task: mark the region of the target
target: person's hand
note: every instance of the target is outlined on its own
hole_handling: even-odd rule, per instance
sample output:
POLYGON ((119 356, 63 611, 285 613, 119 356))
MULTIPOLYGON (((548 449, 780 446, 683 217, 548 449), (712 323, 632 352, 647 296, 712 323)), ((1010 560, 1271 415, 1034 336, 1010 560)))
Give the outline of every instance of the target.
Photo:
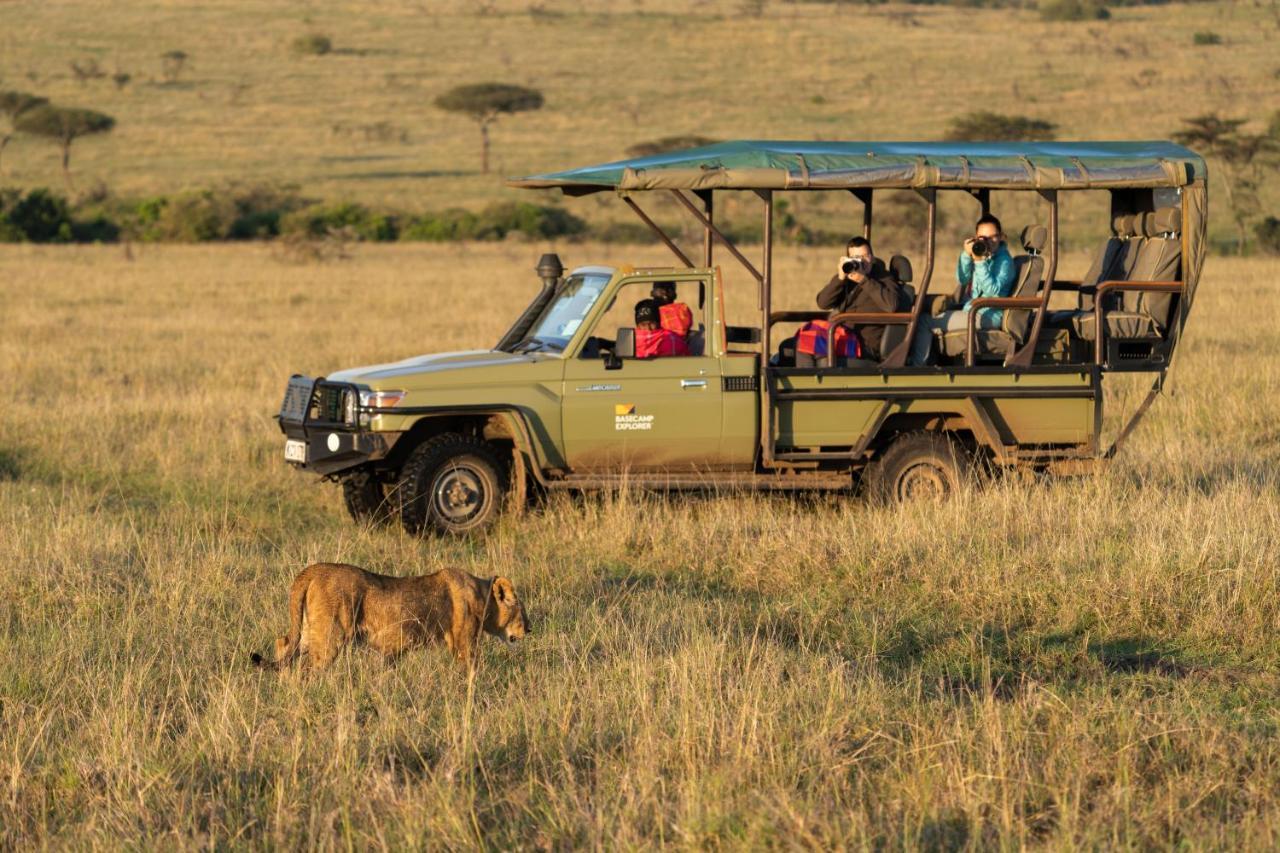
POLYGON ((867 279, 866 275, 859 271, 855 271, 847 274, 847 279, 857 284, 864 283, 867 279))
POLYGON ((975 242, 975 238, 969 238, 964 241, 963 250, 967 256, 976 261, 979 260, 974 254, 973 249, 975 242))

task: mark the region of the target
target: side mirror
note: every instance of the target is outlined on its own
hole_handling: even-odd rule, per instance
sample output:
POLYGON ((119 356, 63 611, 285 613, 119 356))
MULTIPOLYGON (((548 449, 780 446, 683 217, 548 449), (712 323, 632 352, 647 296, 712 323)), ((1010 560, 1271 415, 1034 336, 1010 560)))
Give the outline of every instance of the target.
POLYGON ((616 341, 614 349, 615 356, 619 358, 635 358, 635 332, 634 328, 624 327, 617 330, 616 341))

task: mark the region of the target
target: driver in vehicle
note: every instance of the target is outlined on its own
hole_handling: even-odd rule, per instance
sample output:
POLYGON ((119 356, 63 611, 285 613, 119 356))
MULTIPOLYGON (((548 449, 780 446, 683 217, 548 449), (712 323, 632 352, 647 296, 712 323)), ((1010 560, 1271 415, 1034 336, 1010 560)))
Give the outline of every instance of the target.
POLYGON ((635 319, 635 358, 646 358, 689 355, 689 351, 684 337, 668 329, 661 326, 660 306, 655 299, 645 299, 636 304, 634 313, 635 319))
MULTIPOLYGON (((903 292, 897 280, 880 259, 874 256, 871 242, 858 235, 847 242, 845 257, 841 258, 834 276, 819 292, 816 299, 818 307, 838 313, 891 312, 899 310, 903 292)), ((861 353, 848 352, 844 355, 857 355, 878 360, 882 358, 881 345, 885 327, 880 325, 858 325, 851 340, 861 341, 861 353)))
MULTIPOLYGON (((909 364, 920 367, 929 363, 934 332, 963 331, 967 328, 969 305, 976 298, 1007 297, 1011 294, 1017 275, 1015 265, 1006 245, 1000 219, 990 214, 984 214, 976 223, 974 236, 965 240, 957 265, 956 277, 960 286, 958 306, 931 317, 921 317, 912 345, 909 364)), ((981 308, 974 326, 978 329, 1000 329, 1004 311, 995 308, 981 308)))
POLYGON ((659 305, 659 320, 661 327, 674 333, 686 340, 693 323, 692 311, 686 303, 676 301, 676 286, 673 281, 654 282, 651 292, 651 298, 659 305))

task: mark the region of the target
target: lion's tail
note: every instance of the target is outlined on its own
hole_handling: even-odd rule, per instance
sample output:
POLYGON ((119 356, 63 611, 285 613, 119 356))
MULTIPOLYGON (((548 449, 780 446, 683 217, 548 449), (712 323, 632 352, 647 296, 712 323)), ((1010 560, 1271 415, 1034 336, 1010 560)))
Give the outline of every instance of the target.
POLYGON ((305 612, 306 600, 311 578, 311 567, 309 566, 295 578, 291 586, 289 602, 290 622, 288 634, 276 640, 276 655, 273 661, 256 652, 251 654, 251 661, 255 666, 265 669, 278 670, 292 663, 299 656, 301 635, 305 612))

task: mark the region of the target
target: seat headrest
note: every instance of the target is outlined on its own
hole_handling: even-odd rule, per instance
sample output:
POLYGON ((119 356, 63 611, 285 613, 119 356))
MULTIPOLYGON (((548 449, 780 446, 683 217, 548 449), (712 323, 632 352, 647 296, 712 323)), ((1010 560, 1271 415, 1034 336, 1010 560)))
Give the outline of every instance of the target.
POLYGON ((913 278, 913 272, 911 263, 904 255, 895 255, 890 258, 889 268, 897 280, 902 283, 910 283, 913 278))
POLYGON ((1159 232, 1156 227, 1156 218, 1154 212, 1147 212, 1140 215, 1140 236, 1151 237, 1157 236, 1159 232))
POLYGON ((1127 214, 1123 217, 1122 226, 1122 232, 1120 236, 1128 238, 1133 238, 1143 236, 1143 214, 1139 213, 1137 214, 1127 214))
POLYGON ((1048 232, 1045 226, 1035 224, 1024 227, 1021 235, 1021 242, 1025 251, 1031 254, 1039 254, 1043 252, 1048 238, 1048 232))
POLYGON ((1165 207, 1157 210, 1152 216, 1155 233, 1150 235, 1170 233, 1178 233, 1181 229, 1181 209, 1173 207, 1165 207))
POLYGON ((1111 229, 1114 235, 1118 237, 1123 237, 1125 228, 1125 215, 1117 215, 1113 217, 1111 229))

